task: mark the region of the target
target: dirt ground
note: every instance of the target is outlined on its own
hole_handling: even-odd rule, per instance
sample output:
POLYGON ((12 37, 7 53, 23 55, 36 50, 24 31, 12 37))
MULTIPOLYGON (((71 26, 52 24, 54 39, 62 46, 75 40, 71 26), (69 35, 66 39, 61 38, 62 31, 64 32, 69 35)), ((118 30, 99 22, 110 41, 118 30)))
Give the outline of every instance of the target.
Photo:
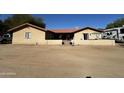
POLYGON ((59 78, 68 77, 66 78, 74 77, 85 78, 83 77, 89 76, 102 78, 117 77, 124 77, 124 49, 123 47, 109 46, 43 46, 25 45, 0 45, 0 77, 31 77, 29 78, 36 77, 54 77, 52 78, 61 77, 59 78))

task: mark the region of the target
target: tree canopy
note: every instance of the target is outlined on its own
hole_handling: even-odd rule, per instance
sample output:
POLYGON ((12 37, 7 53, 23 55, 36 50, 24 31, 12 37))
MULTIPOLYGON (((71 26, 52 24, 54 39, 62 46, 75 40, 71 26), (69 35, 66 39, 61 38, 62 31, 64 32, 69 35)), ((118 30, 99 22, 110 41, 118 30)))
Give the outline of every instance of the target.
POLYGON ((120 27, 124 25, 124 18, 121 18, 116 20, 111 23, 107 24, 106 28, 108 29, 111 28, 120 27))
POLYGON ((7 27, 1 19, 0 22, 0 35, 1 35, 6 32, 7 28, 7 27))
POLYGON ((29 23, 39 26, 43 28, 45 28, 45 23, 44 23, 42 18, 38 18, 33 16, 30 14, 13 14, 13 15, 4 20, 5 21, 0 20, 0 34, 2 34, 7 33, 5 32, 9 29, 17 26, 25 23, 29 23))
POLYGON ((41 27, 45 28, 45 23, 44 23, 42 18, 33 17, 31 14, 16 14, 12 15, 12 16, 7 18, 7 19, 4 20, 4 24, 9 27, 8 28, 8 29, 12 28, 16 26, 20 25, 24 23, 30 23, 41 27))

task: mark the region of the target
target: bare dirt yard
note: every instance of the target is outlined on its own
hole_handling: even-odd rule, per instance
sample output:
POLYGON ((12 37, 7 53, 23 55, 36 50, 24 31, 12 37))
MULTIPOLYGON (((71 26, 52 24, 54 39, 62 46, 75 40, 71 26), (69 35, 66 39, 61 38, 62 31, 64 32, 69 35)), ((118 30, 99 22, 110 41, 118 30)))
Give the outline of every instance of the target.
POLYGON ((59 77, 63 78, 64 77, 78 77, 83 78, 87 76, 97 77, 101 78, 118 77, 124 77, 124 49, 123 47, 111 46, 45 46, 25 45, 0 45, 0 77, 37 77, 52 77, 54 78, 59 77))

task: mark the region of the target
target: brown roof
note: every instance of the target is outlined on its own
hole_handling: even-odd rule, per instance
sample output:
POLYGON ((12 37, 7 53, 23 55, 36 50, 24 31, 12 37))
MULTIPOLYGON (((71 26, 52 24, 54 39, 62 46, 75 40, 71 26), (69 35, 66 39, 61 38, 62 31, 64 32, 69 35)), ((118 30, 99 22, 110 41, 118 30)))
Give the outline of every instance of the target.
MULTIPOLYGON (((84 27, 86 28, 78 29, 73 29, 75 28, 71 29, 59 29, 47 30, 54 33, 74 33, 79 32, 83 30, 88 29, 94 30, 98 32, 102 32, 102 30, 99 30, 94 28, 88 27, 84 27)), ((29 26, 39 29, 43 31, 47 31, 43 28, 29 23, 24 23, 24 24, 17 26, 8 30, 8 32, 12 31, 16 31, 18 29, 29 26)))
POLYGON ((88 27, 84 27, 86 28, 78 29, 57 29, 49 30, 50 32, 59 33, 74 33, 79 32, 83 30, 88 29, 94 30, 98 32, 102 32, 102 30, 99 30, 94 28, 88 27))
POLYGON ((48 30, 55 33, 72 33, 76 31, 78 29, 54 29, 52 30, 48 30))
POLYGON ((80 29, 76 31, 75 30, 75 34, 77 32, 83 31, 81 30, 89 29, 99 32, 104 32, 101 30, 90 27, 86 27, 81 29, 80 29))
POLYGON ((28 26, 32 27, 45 31, 45 29, 41 27, 28 23, 23 23, 25 24, 22 24, 13 28, 9 29, 8 32, 13 31, 15 31, 17 29, 28 26))

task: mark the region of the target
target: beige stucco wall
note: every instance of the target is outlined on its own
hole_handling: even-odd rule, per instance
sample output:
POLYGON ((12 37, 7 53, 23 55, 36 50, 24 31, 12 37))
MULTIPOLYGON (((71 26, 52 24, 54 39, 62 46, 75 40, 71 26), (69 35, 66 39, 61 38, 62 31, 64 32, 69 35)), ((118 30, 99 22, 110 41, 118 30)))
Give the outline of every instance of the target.
POLYGON ((35 43, 40 44, 45 44, 46 43, 45 38, 45 32, 32 27, 28 27, 21 29, 13 33, 12 44, 37 44, 35 43), (25 36, 25 32, 31 32, 31 39, 26 39, 25 36))
POLYGON ((83 33, 88 33, 89 39, 101 39, 101 33, 90 29, 86 29, 84 30, 83 30, 74 34, 74 40, 76 41, 80 40, 84 40, 83 33))
POLYGON ((86 29, 86 30, 81 31, 74 34, 74 40, 73 38, 74 45, 115 45, 115 40, 102 40, 101 37, 101 33, 90 29, 86 29), (88 33, 89 37, 89 40, 84 40, 83 33, 88 33), (95 40, 96 39, 98 40, 95 40))
MULTIPOLYGON (((48 45, 62 45, 62 40, 45 40, 45 32, 35 28, 31 27, 28 27, 21 29, 17 31, 16 31, 13 33, 12 44, 37 44, 41 45, 39 44, 48 45), (31 37, 30 39, 26 39, 25 36, 25 32, 31 32, 31 37)), ((83 40, 83 33, 89 33, 89 39, 95 39, 96 37, 98 38, 96 35, 92 34, 93 33, 99 34, 101 33, 88 29, 81 31, 74 34, 74 39, 73 41, 75 45, 115 45, 115 41, 113 40, 83 40)), ((98 37, 100 38, 101 36, 98 37)))
POLYGON ((75 41, 74 44, 75 45, 109 45, 114 46, 115 44, 115 40, 77 40, 79 41, 75 41))
POLYGON ((46 40, 46 44, 49 45, 62 45, 62 40, 46 40))

